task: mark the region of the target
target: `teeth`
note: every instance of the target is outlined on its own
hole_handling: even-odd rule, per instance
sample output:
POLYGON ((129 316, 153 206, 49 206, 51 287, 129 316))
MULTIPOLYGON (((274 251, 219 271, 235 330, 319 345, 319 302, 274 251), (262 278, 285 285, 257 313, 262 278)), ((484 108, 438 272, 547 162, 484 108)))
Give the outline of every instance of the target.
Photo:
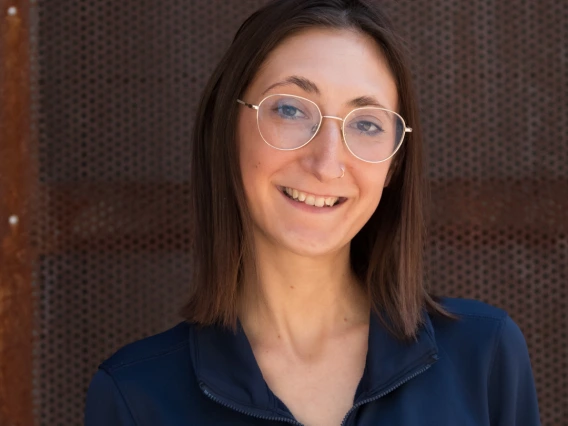
POLYGON ((299 191, 295 189, 285 187, 284 190, 289 196, 298 201, 304 202, 308 205, 319 207, 329 206, 333 206, 337 201, 339 197, 319 197, 299 191))

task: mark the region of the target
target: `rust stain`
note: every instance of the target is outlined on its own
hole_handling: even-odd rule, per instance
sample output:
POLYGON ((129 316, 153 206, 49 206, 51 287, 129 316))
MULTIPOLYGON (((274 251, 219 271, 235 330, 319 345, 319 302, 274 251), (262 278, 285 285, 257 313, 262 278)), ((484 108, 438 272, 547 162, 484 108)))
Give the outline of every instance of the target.
POLYGON ((0 424, 12 426, 32 426, 34 422, 32 405, 32 346, 33 308, 31 282, 33 259, 29 242, 29 205, 31 186, 30 125, 29 8, 28 1, 0 0, 0 424))

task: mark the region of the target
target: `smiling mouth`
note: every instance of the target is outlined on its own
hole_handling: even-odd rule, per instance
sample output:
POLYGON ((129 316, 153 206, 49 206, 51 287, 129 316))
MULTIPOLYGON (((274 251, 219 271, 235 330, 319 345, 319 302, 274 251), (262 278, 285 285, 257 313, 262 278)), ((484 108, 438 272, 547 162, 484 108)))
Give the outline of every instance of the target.
POLYGON ((303 203, 312 206, 324 208, 325 207, 333 207, 342 203, 348 199, 344 197, 324 197, 311 194, 303 192, 293 188, 285 187, 279 187, 280 191, 289 198, 295 201, 303 203))

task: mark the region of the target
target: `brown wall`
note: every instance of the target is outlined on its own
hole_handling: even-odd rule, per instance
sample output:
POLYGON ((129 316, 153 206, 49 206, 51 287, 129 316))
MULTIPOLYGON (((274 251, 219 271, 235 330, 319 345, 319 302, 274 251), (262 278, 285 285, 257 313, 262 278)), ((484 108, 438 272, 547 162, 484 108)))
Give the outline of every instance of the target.
MULTIPOLYGON (((124 1, 116 2, 94 0, 89 2, 40 2, 31 15, 32 117, 31 133, 38 132, 29 152, 30 168, 37 163, 37 176, 17 195, 32 208, 23 245, 35 248, 27 283, 37 295, 35 332, 34 385, 37 422, 43 425, 81 423, 85 390, 99 362, 125 343, 168 327, 180 320, 174 315, 184 294, 188 271, 187 188, 190 133, 197 100, 209 74, 240 23, 263 0, 124 1)), ((431 282, 437 293, 480 299, 506 309, 522 329, 529 344, 544 425, 562 425, 568 415, 568 317, 568 125, 568 11, 561 1, 388 0, 383 2, 409 44, 415 67, 426 139, 428 174, 433 189, 432 226, 427 255, 431 282)), ((20 176, 1 171, 4 188, 20 176)), ((15 146, 18 136, 11 136, 0 145, 15 146)), ((12 231, 0 224, 1 237, 12 231)))

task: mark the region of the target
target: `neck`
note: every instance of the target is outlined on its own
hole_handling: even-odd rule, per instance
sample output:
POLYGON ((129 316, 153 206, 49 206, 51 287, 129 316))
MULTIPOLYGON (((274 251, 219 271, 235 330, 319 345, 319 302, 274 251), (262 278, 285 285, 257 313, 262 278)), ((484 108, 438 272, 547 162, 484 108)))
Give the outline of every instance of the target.
POLYGON ((241 302, 239 319, 252 345, 261 341, 263 345, 282 344, 298 349, 303 347, 316 345, 323 340, 343 334, 356 327, 367 324, 369 320, 369 303, 350 266, 348 245, 335 252, 317 257, 306 257, 261 243, 256 246, 256 279, 247 279, 241 302))

